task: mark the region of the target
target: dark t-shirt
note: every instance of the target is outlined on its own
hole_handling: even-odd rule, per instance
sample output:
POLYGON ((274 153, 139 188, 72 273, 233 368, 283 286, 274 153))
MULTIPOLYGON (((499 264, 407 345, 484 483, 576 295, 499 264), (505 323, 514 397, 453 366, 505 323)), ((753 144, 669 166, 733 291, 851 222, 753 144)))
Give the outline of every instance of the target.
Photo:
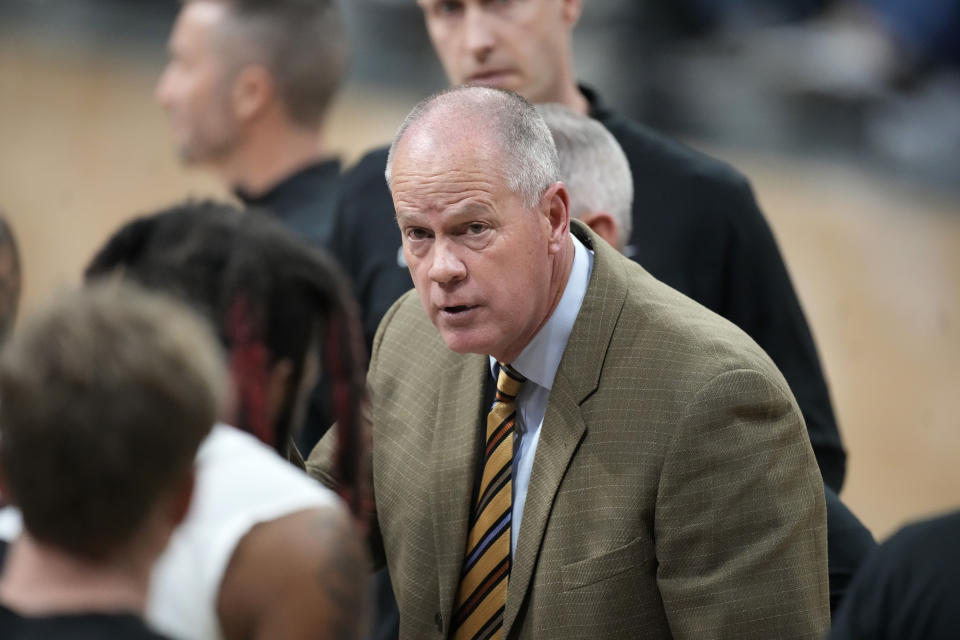
MULTIPOLYGON (((305 167, 290 175, 263 194, 253 195, 238 189, 235 193, 247 207, 254 208, 277 219, 310 245, 325 250, 329 251, 340 190, 340 161, 335 159, 320 161, 305 167)), ((331 384, 327 376, 321 374, 320 381, 312 393, 305 422, 296 438, 296 444, 302 456, 306 458, 316 442, 321 438, 335 418, 329 398, 331 384)))
POLYGON ((960 637, 960 511, 905 527, 877 549, 859 569, 834 620, 831 640, 946 640, 960 637))
POLYGON ((108 614, 102 613, 70 614, 29 617, 22 616, 0 604, 0 638, 5 640, 168 640, 167 638, 151 631, 140 618, 132 614, 108 614))

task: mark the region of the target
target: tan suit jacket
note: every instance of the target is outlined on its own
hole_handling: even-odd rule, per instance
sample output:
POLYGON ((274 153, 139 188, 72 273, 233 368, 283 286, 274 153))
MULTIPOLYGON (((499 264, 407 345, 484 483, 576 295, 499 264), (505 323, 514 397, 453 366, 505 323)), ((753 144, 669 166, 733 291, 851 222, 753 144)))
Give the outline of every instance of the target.
MULTIPOLYGON (((821 480, 802 419, 786 382, 763 351, 738 328, 656 280, 576 222, 572 229, 596 255, 585 298, 554 381, 536 453, 509 584, 504 623, 505 638, 690 638, 819 638, 829 628, 829 609, 825 508, 821 480)), ((393 305, 378 328, 369 373, 373 431, 373 475, 378 525, 399 608, 401 638, 441 638, 447 635, 465 548, 488 366, 487 356, 455 354, 446 347, 412 291, 393 305)), ((307 469, 330 484, 329 437, 312 452, 307 469)))

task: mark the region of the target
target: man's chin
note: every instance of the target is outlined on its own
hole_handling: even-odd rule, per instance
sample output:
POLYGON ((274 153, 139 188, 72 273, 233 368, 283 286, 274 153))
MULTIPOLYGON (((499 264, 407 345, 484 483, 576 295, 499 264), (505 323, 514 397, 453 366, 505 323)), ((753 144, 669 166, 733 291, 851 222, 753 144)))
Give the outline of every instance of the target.
POLYGON ((517 75, 513 73, 506 73, 502 74, 497 74, 490 76, 483 76, 469 79, 462 84, 467 86, 478 86, 504 90, 522 94, 522 88, 519 83, 517 75))
POLYGON ((440 334, 446 345, 453 352, 463 355, 468 354, 488 354, 491 346, 488 341, 483 340, 472 332, 468 331, 444 329, 440 329, 440 334))

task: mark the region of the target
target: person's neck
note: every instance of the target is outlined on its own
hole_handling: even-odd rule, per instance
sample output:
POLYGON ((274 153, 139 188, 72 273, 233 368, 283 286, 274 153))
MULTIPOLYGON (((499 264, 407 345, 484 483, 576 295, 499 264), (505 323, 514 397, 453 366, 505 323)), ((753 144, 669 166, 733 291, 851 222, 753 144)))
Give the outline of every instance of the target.
POLYGON ((560 90, 551 101, 561 104, 575 112, 582 115, 588 115, 590 106, 588 101, 571 77, 567 82, 563 83, 560 90))
POLYGON ((252 197, 257 197, 267 192, 301 169, 320 160, 323 155, 318 134, 312 130, 296 127, 285 127, 267 132, 263 130, 253 132, 246 141, 243 148, 237 152, 231 160, 219 168, 219 172, 227 184, 234 190, 239 190, 252 197))
POLYGON ((0 601, 22 615, 40 615, 93 612, 142 614, 145 610, 152 562, 141 558, 126 558, 122 561, 98 563, 83 559, 37 541, 25 532, 9 548, 0 585, 0 601))
POLYGON ((590 103, 581 91, 575 80, 572 63, 572 54, 568 53, 567 57, 563 60, 557 71, 555 79, 540 96, 523 96, 534 103, 558 103, 579 114, 584 115, 589 115, 590 103))

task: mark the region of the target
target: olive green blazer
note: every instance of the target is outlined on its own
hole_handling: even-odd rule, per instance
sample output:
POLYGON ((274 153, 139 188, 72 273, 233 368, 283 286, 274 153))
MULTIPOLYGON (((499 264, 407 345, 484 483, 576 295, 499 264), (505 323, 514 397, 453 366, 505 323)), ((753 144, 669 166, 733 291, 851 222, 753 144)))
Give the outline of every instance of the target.
MULTIPOLYGON (((820 638, 829 627, 826 521, 822 484, 801 415, 784 379, 763 351, 745 334, 725 320, 659 282, 575 221, 571 230, 596 254, 589 285, 552 389, 536 453, 510 578, 504 622, 505 638, 649 638, 729 639, 820 638)), ((372 468, 377 527, 399 605, 401 638, 439 638, 447 636, 466 540, 488 366, 487 356, 454 354, 446 346, 411 291, 385 315, 375 339, 369 373, 373 438, 372 468)), ((307 470, 330 485, 331 432, 310 455, 307 470)))

